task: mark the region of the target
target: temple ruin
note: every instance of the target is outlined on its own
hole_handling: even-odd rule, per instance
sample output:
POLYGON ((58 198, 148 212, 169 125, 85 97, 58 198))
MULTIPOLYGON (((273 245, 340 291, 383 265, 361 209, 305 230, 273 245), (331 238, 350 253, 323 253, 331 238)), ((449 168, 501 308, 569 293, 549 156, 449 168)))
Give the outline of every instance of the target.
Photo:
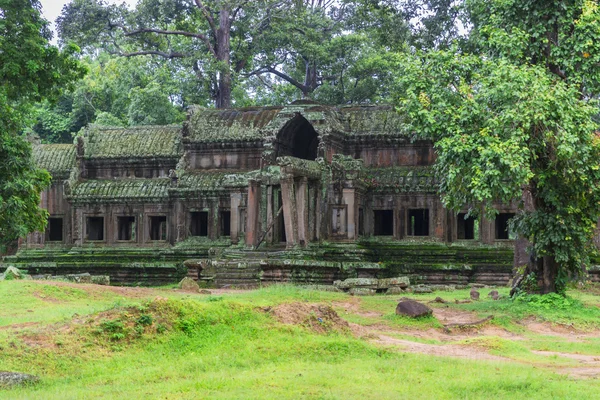
POLYGON ((514 239, 506 223, 516 210, 499 204, 496 220, 465 218, 467 209, 457 214, 444 208, 436 191, 436 178, 431 167, 435 156, 431 141, 414 141, 400 114, 388 106, 326 106, 302 100, 283 107, 224 109, 189 108, 187 121, 180 126, 147 126, 123 128, 88 126, 73 144, 34 145, 36 164, 52 173, 52 186, 42 194, 42 205, 50 214, 47 231, 31 234, 19 244, 19 252, 8 260, 35 273, 61 273, 92 272, 110 275, 113 283, 136 284, 173 282, 185 275, 217 285, 250 285, 282 281, 327 284, 350 277, 388 277, 408 274, 414 282, 445 283, 476 282, 506 284, 512 267, 514 239))

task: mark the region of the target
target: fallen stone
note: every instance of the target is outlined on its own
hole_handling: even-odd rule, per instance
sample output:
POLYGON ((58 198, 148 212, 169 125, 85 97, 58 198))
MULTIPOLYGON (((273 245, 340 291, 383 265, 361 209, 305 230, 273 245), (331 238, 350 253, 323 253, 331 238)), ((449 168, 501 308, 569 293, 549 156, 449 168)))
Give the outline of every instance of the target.
POLYGON ((185 277, 179 283, 179 288, 185 291, 189 291, 198 292, 200 288, 197 282, 192 279, 193 278, 185 277))
POLYGON ((104 285, 109 286, 110 284, 110 276, 104 275, 92 275, 91 278, 91 283, 99 285, 104 285))
POLYGON ((350 278, 343 281, 335 281, 333 285, 340 289, 363 288, 377 289, 379 280, 374 278, 350 278))
POLYGON ((83 273, 79 274, 69 274, 65 276, 65 279, 72 282, 77 283, 85 283, 87 284, 92 283, 92 279, 90 274, 88 273, 83 273))
POLYGON ((456 290, 456 287, 453 285, 431 285, 432 290, 437 291, 452 291, 456 290))
POLYGON ((398 303, 395 311, 397 315, 401 315, 409 317, 414 318, 431 315, 432 313, 432 309, 421 303, 417 302, 413 300, 403 300, 398 303))
POLYGON ((469 286, 465 284, 466 285, 455 285, 455 289, 457 290, 461 290, 468 289, 469 287, 469 286))
POLYGON ((394 295, 401 294, 406 292, 406 290, 401 288, 401 287, 394 286, 387 289, 386 294, 394 295))
POLYGON ((433 290, 430 286, 422 285, 417 285, 412 287, 412 292, 415 293, 432 293, 433 291, 433 290))
POLYGON ((480 294, 477 290, 473 289, 470 292, 470 298, 473 300, 479 300, 480 296, 480 294))
POLYGON ((500 298, 499 294, 497 290, 493 290, 489 292, 488 296, 492 298, 494 300, 498 300, 500 298))
POLYGON ((376 294, 376 290, 375 289, 365 288, 351 288, 348 292, 352 295, 364 296, 368 295, 372 295, 376 294))
POLYGON ((32 375, 23 373, 3 371, 0 371, 0 388, 12 387, 18 385, 31 384, 39 381, 39 377, 32 375))
POLYGON ((5 271, 3 275, 4 275, 4 280, 14 280, 23 279, 24 275, 21 271, 16 268, 12 266, 9 266, 5 271))
POLYGON ((475 283, 471 284, 472 288, 485 288, 486 286, 485 284, 475 283))
POLYGON ((199 293, 202 294, 208 294, 208 295, 212 294, 212 292, 208 290, 204 289, 199 290, 199 293))
POLYGON ((393 287, 406 288, 410 285, 410 282, 408 277, 396 277, 392 278, 378 279, 378 288, 380 289, 384 289, 393 287))

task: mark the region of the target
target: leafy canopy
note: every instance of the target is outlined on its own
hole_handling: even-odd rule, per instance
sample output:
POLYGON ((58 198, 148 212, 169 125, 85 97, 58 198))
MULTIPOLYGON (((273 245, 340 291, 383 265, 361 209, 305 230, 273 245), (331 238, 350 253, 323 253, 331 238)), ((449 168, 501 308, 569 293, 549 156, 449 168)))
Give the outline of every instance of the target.
POLYGON ((62 52, 47 43, 50 36, 46 21, 40 17, 39 4, 36 0, 0 0, 0 160, 0 247, 35 230, 43 230, 47 213, 39 208, 40 192, 49 184, 50 176, 46 171, 36 169, 32 162, 30 145, 20 134, 26 122, 27 114, 32 103, 46 98, 53 99, 60 93, 59 86, 81 77, 84 71, 72 56, 77 49, 68 45, 62 52))

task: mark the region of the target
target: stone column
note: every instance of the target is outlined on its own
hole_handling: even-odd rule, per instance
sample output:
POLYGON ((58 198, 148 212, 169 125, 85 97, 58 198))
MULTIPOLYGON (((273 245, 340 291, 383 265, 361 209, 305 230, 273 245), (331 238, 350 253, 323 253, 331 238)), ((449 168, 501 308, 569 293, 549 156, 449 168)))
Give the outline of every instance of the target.
POLYGON ((248 188, 247 213, 247 217, 246 233, 245 237, 246 241, 246 246, 251 247, 256 245, 260 235, 258 231, 259 223, 259 212, 261 192, 261 186, 259 181, 254 180, 250 180, 248 188))
POLYGON ((306 177, 303 177, 298 180, 295 188, 298 230, 298 241, 301 246, 306 246, 310 240, 308 228, 308 200, 307 196, 308 186, 308 181, 306 177))
POLYGON ((293 177, 289 177, 280 179, 283 205, 283 211, 285 223, 285 228, 287 244, 288 249, 289 248, 293 247, 298 243, 297 238, 298 231, 297 226, 297 218, 294 185, 293 177))
POLYGON ((265 242, 269 243, 273 243, 274 233, 275 228, 273 225, 273 221, 276 216, 278 209, 274 203, 273 194, 273 186, 269 185, 267 188, 267 207, 266 211, 267 217, 266 226, 268 230, 265 240, 265 242))
POLYGON ((219 236, 219 198, 210 198, 209 201, 210 206, 209 210, 208 223, 209 230, 208 233, 208 237, 212 240, 216 240, 219 236))
POLYGON ((356 214, 355 199, 355 188, 343 188, 343 201, 347 207, 346 226, 347 238, 351 240, 355 240, 358 236, 357 231, 356 214))
POLYGON ((239 241, 239 232, 240 220, 239 222, 240 213, 239 209, 242 199, 242 194, 237 192, 230 193, 230 239, 232 244, 237 244, 239 241))

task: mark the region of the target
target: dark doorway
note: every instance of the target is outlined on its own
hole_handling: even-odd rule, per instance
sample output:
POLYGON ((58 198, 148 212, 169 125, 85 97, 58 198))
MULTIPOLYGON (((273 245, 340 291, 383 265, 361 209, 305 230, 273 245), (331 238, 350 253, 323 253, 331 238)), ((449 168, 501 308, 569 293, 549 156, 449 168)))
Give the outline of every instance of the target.
POLYGON ((362 208, 359 208, 358 223, 358 234, 359 236, 363 236, 364 234, 364 213, 362 208))
POLYGON ((514 238, 509 228, 509 220, 516 215, 513 213, 499 213, 496 217, 495 223, 496 239, 505 240, 514 238))
POLYGON ((302 116, 298 114, 283 127, 277 136, 275 143, 275 151, 277 157, 284 156, 291 156, 307 160, 316 160, 318 153, 318 147, 319 141, 318 134, 310 123, 302 116))
POLYGON ((393 236, 393 210, 374 210, 374 236, 393 236))
POLYGON ((167 239, 167 216, 149 216, 149 232, 150 240, 157 241, 163 241, 167 239))
POLYGON ((47 235, 48 233, 47 239, 48 241, 59 242, 63 242, 63 218, 57 217, 49 217, 48 220, 47 235))
POLYGON ((190 230, 191 236, 208 236, 208 211, 202 211, 200 212, 190 212, 191 217, 190 230))
POLYGON ((92 241, 104 241, 104 217, 87 217, 86 222, 86 232, 87 240, 92 241))
POLYGON ((472 217, 465 218, 467 214, 465 213, 459 213, 457 217, 457 238, 461 240, 474 240, 479 238, 479 231, 478 220, 472 217))
POLYGON ((278 211, 281 207, 281 211, 279 214, 277 223, 278 229, 279 242, 287 242, 287 238, 286 234, 285 225, 284 213, 282 207, 283 204, 281 191, 279 189, 277 192, 278 195, 277 198, 278 199, 277 204, 277 209, 278 211))
POLYGON ((231 232, 231 213, 228 209, 227 211, 220 211, 219 215, 220 227, 220 236, 230 236, 231 232))
POLYGON ((412 209, 408 211, 408 236, 429 236, 429 209, 412 209))
POLYGON ((118 231, 117 240, 122 241, 131 241, 136 239, 135 217, 131 216, 123 216, 121 217, 117 217, 117 229, 118 231))

